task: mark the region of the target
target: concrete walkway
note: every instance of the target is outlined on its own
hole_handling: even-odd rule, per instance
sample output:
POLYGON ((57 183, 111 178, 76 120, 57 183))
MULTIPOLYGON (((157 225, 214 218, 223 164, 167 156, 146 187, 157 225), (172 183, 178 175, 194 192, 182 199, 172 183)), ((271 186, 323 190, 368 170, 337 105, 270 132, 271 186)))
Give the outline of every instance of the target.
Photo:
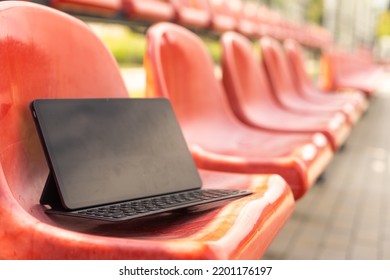
POLYGON ((360 259, 367 260, 390 259, 390 82, 389 75, 380 86, 377 96, 372 100, 369 112, 357 125, 353 131, 344 150, 339 152, 329 166, 323 179, 314 186, 303 199, 297 202, 296 209, 290 220, 271 245, 266 254, 264 259, 360 259))

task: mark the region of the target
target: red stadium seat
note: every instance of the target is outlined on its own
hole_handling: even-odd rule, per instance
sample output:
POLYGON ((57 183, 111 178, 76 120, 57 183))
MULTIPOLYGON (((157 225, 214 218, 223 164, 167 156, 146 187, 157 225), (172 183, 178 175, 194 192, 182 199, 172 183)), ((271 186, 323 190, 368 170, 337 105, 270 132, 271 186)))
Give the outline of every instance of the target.
POLYGON ((284 42, 284 48, 291 70, 295 84, 299 94, 304 98, 308 100, 312 100, 317 103, 329 104, 333 104, 336 106, 346 106, 346 111, 350 111, 351 120, 355 123, 359 119, 363 112, 364 112, 368 109, 369 103, 364 94, 358 91, 353 91, 345 92, 345 94, 333 94, 325 93, 315 86, 305 69, 305 64, 303 56, 303 52, 299 44, 293 40, 289 39, 284 42))
POLYGON ((260 6, 258 10, 257 17, 257 22, 259 22, 261 28, 260 31, 260 36, 269 36, 278 40, 282 40, 291 35, 287 33, 284 24, 283 19, 280 13, 276 11, 264 6, 260 6))
POLYGON ((226 31, 235 30, 237 25, 237 21, 235 13, 232 9, 228 3, 232 1, 220 0, 209 0, 212 17, 212 21, 211 25, 212 29, 218 32, 222 32, 226 31))
POLYGON ((252 37, 258 37, 259 33, 258 23, 253 20, 255 18, 257 10, 257 4, 249 2, 250 3, 245 3, 241 0, 209 0, 210 2, 212 14, 212 28, 216 31, 220 32, 236 30, 241 33, 247 36, 252 37))
POLYGON ((168 0, 123 0, 123 7, 125 14, 128 19, 134 20, 138 20, 146 22, 165 21, 169 21, 173 20, 175 16, 175 12, 174 8, 168 0))
POLYGON ((316 48, 322 50, 326 49, 332 46, 333 44, 333 39, 331 34, 330 31, 325 28, 318 25, 311 24, 307 24, 305 25, 304 26, 304 30, 300 31, 304 34, 305 40, 301 43, 312 48, 316 48))
POLYGON ((289 184, 292 188, 295 198, 301 197, 313 183, 322 172, 333 155, 332 149, 323 134, 298 134, 278 132, 272 132, 251 128, 241 123, 234 115, 230 108, 222 87, 214 76, 214 65, 201 40, 191 32, 177 25, 166 23, 161 23, 151 27, 147 34, 147 51, 145 59, 145 64, 147 76, 147 86, 146 93, 148 97, 161 96, 169 97, 172 103, 194 158, 200 168, 223 171, 245 173, 275 173, 281 175, 289 184))
POLYGON ((251 47, 250 41, 241 35, 233 32, 228 32, 223 35, 221 40, 223 49, 222 61, 223 73, 223 83, 231 106, 236 115, 240 120, 249 125, 274 131, 297 132, 320 132, 327 136, 335 151, 340 143, 345 137, 349 130, 339 123, 338 118, 330 118, 325 116, 305 115, 288 111, 279 104, 273 95, 267 75, 262 64, 260 64, 254 52, 251 47))
POLYGON ((237 14, 238 22, 237 31, 248 37, 257 38, 259 37, 261 29, 260 26, 261 24, 257 21, 258 11, 258 4, 253 2, 249 2, 239 1, 242 3, 242 7, 240 13, 237 14))
POLYGON ((106 16, 115 15, 121 10, 122 6, 122 0, 50 0, 50 5, 55 8, 60 9, 67 11, 74 12, 78 12, 88 14, 97 14, 106 16))
POLYGON ((175 8, 176 14, 176 22, 181 25, 197 29, 208 28, 211 24, 211 13, 210 6, 208 0, 169 0, 175 8))
POLYGON ((262 5, 258 8, 257 12, 256 21, 258 23, 259 29, 258 31, 260 36, 270 36, 274 38, 278 38, 281 36, 281 32, 282 32, 278 24, 276 23, 280 20, 280 15, 274 11, 268 8, 267 6, 262 5))
POLYGON ((102 43, 84 23, 59 11, 24 1, 5 1, 0 3, 0 136, 0 259, 232 259, 259 259, 293 210, 294 202, 291 192, 285 182, 278 175, 246 175, 201 171, 204 186, 216 188, 250 188, 254 194, 205 212, 176 213, 168 216, 157 216, 118 224, 51 216, 45 214, 39 200, 48 173, 48 169, 29 109, 30 101, 39 98, 126 98, 128 94, 115 60, 102 43))
POLYGON ((345 108, 337 106, 324 104, 319 104, 305 99, 300 95, 295 87, 291 70, 284 52, 281 45, 274 39, 267 37, 260 38, 260 44, 262 51, 263 58, 262 60, 269 77, 273 91, 275 97, 284 108, 293 112, 300 113, 309 117, 314 115, 318 116, 327 117, 330 119, 338 119, 334 127, 338 135, 335 139, 336 141, 332 143, 334 148, 337 149, 344 143, 350 133, 351 127, 353 122, 351 112, 345 108))

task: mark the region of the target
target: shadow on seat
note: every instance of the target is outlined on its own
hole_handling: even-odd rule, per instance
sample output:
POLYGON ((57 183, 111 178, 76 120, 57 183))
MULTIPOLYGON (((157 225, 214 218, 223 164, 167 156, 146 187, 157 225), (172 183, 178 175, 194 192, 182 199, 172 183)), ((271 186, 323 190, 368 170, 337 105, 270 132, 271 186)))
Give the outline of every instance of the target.
POLYGON ((336 117, 330 117, 321 115, 309 114, 306 115, 285 109, 273 95, 268 78, 263 65, 259 63, 258 58, 252 48, 250 41, 241 35, 233 32, 229 32, 222 35, 221 42, 223 51, 222 58, 223 80, 224 87, 231 106, 237 117, 243 122, 252 126, 268 129, 273 131, 296 132, 321 132, 327 137, 333 148, 336 151, 341 141, 349 131, 349 127, 345 130, 342 122, 336 117))
POLYGON ((234 115, 230 108, 222 87, 214 76, 214 65, 202 41, 195 35, 189 31, 177 25, 166 23, 160 23, 150 28, 147 34, 147 53, 145 59, 147 78, 147 86, 146 93, 148 97, 159 96, 169 97, 174 108, 191 151, 199 167, 211 170, 245 173, 275 173, 281 175, 292 188, 295 198, 301 197, 313 183, 332 157, 333 153, 327 139, 321 134, 299 134, 269 131, 252 128, 241 123, 234 115))
POLYGON ((49 171, 38 138, 29 108, 30 101, 39 98, 102 98, 129 97, 115 60, 102 43, 84 23, 63 13, 43 6, 21 1, 0 2, 0 110, 0 259, 203 259, 260 258, 291 213, 294 205, 292 194, 286 183, 278 175, 256 176, 201 171, 204 186, 215 188, 251 188, 255 194, 206 211, 178 212, 116 224, 66 218, 46 215, 38 202, 49 171))

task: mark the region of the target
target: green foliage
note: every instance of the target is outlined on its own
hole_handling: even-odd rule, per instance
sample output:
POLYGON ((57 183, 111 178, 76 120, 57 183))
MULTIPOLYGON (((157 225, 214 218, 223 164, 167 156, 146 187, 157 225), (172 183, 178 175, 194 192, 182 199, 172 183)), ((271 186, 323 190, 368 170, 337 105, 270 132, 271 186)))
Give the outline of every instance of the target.
POLYGON ((306 17, 307 21, 313 23, 321 25, 323 20, 323 7, 324 5, 323 0, 310 0, 307 5, 306 13, 306 17))
MULTIPOLYGON (((101 38, 111 51, 119 64, 123 66, 141 66, 143 63, 143 59, 146 48, 146 38, 144 34, 131 31, 128 27, 120 25, 106 24, 91 24, 91 26, 96 33, 101 38)), ((218 40, 204 37, 206 38, 202 38, 214 61, 214 62, 219 63, 221 52, 218 40)))
POLYGON ((146 48, 146 44, 145 35, 133 32, 125 26, 112 24, 91 24, 92 28, 103 41, 111 51, 119 64, 124 65, 142 65, 144 53, 146 48))
POLYGON ((215 39, 203 38, 202 38, 214 62, 214 63, 219 64, 221 56, 221 49, 219 41, 215 39))

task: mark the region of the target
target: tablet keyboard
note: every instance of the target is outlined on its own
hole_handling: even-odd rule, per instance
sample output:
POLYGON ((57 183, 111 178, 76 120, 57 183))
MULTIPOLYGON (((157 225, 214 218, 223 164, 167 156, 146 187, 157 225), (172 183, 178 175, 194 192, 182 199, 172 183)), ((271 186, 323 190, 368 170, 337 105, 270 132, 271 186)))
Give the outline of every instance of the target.
POLYGON ((75 211, 64 213, 69 215, 109 221, 119 221, 132 219, 154 214, 161 213, 173 210, 214 202, 246 195, 250 194, 250 191, 234 190, 212 190, 199 190, 189 191, 172 194, 125 202, 75 211))

